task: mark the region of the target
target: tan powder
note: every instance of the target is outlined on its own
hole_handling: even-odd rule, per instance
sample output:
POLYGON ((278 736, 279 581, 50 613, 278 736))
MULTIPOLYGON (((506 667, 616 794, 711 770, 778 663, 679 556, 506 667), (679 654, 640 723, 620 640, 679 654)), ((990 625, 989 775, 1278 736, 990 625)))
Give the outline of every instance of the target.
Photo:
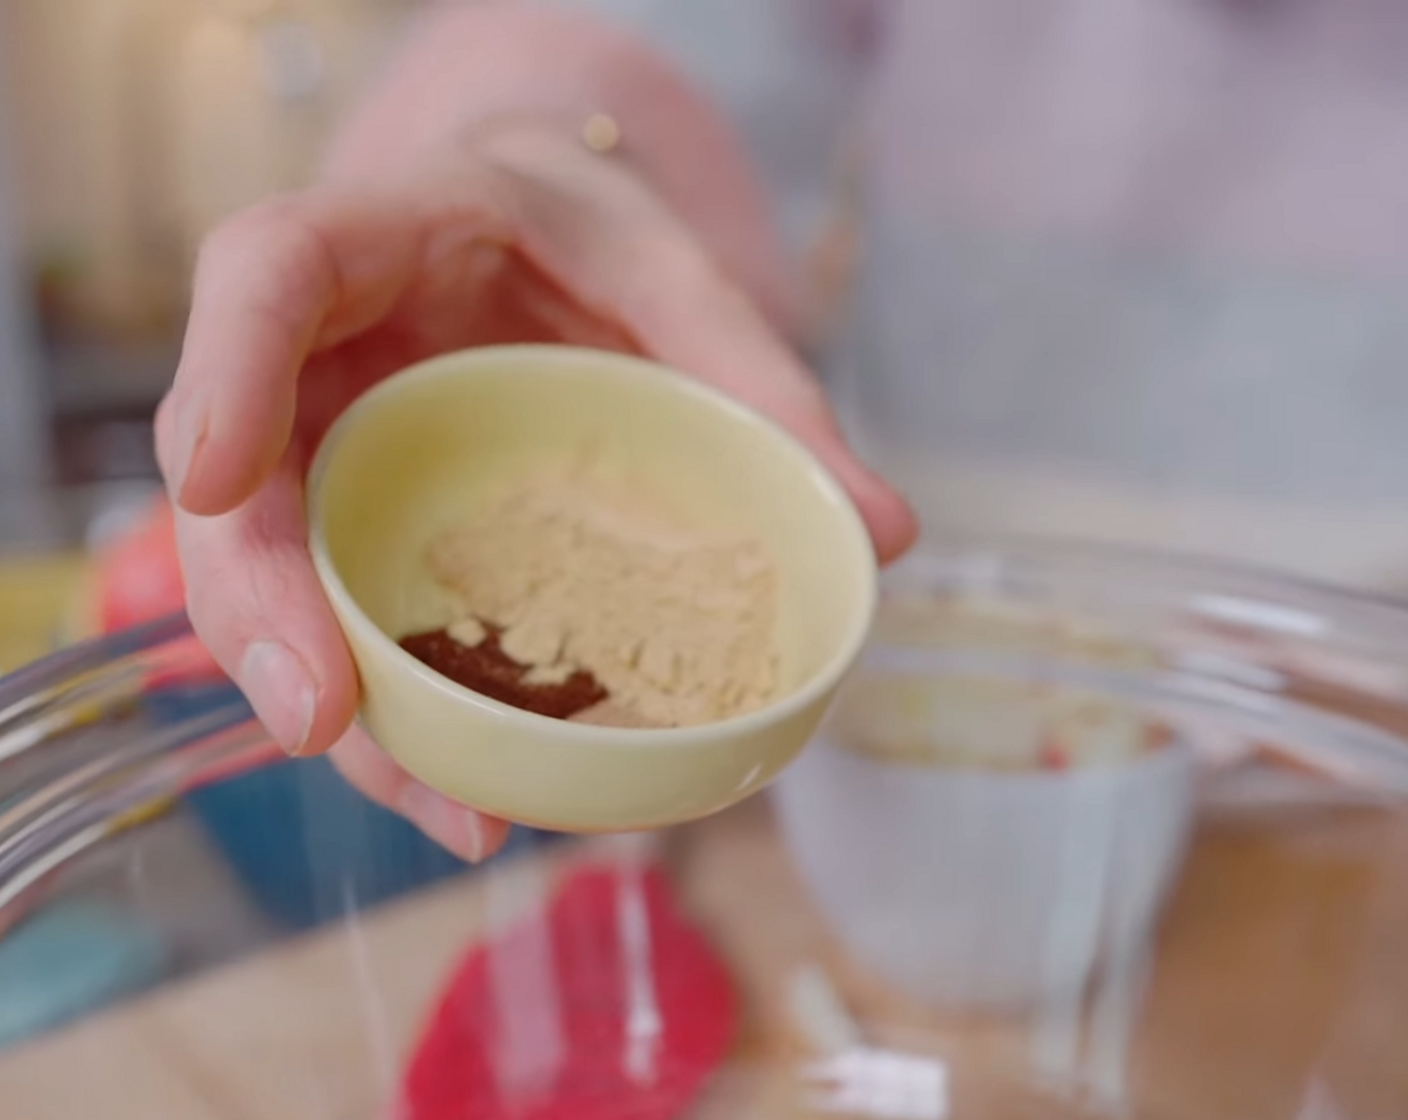
POLYGON ((609 726, 688 726, 724 719, 761 706, 775 696, 778 675, 774 633, 778 600, 776 567, 759 540, 710 537, 681 527, 626 496, 579 477, 545 476, 509 494, 479 518, 435 540, 428 557, 432 575, 460 597, 465 617, 450 629, 461 641, 483 635, 483 622, 502 628, 501 649, 515 661, 532 667, 528 679, 545 682, 565 679, 575 668, 588 670, 610 694, 610 699, 574 719, 609 726))

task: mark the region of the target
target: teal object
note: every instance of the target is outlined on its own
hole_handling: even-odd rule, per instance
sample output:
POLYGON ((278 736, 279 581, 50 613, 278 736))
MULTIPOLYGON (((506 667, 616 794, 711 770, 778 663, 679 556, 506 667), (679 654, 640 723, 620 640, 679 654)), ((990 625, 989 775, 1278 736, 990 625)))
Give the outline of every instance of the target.
POLYGON ((466 864, 428 840, 401 818, 365 800, 324 758, 284 763, 189 794, 186 800, 265 913, 279 920, 290 933, 304 931, 389 900, 411 890, 465 872, 466 864))
POLYGON ((164 976, 168 962, 167 946, 156 931, 122 909, 97 901, 77 900, 60 902, 31 916, 0 941, 0 1047, 9 1046, 149 987, 164 976))

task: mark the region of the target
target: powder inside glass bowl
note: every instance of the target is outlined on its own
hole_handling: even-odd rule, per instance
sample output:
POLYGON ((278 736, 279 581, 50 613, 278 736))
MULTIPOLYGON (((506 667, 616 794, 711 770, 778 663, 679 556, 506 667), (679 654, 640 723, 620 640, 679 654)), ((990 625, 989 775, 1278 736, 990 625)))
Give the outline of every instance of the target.
POLYGON ((1166 746, 1170 731, 1139 706, 1061 678, 1061 668, 1076 676, 1147 672, 1157 665, 1155 650, 1076 616, 974 597, 892 594, 878 615, 873 639, 889 668, 862 670, 845 688, 832 717, 838 740, 866 755, 889 761, 1003 772, 1044 771, 1126 763, 1166 746))

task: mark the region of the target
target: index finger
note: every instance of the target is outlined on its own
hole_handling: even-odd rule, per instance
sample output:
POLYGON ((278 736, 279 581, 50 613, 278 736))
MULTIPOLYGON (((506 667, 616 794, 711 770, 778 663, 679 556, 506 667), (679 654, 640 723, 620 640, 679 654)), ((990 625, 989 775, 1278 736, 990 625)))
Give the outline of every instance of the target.
MULTIPOLYGON (((295 421, 298 375, 310 354, 362 331, 385 315, 411 280, 427 234, 427 222, 417 208, 364 189, 354 192, 327 187, 262 203, 223 224, 205 241, 197 268, 190 319, 176 381, 158 416, 156 447, 168 484, 182 509, 201 515, 224 514, 249 497, 273 470, 288 445, 295 421)), ((486 214, 483 224, 487 233, 493 227, 486 214)))

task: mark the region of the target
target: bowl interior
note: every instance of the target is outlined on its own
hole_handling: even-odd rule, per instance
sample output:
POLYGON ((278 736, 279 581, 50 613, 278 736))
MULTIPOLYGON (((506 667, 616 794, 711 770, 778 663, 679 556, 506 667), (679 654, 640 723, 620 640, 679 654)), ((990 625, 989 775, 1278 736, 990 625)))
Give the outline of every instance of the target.
POLYGON ((867 625, 874 598, 874 561, 862 523, 842 491, 810 456, 768 423, 710 391, 650 363, 603 353, 554 347, 507 347, 452 355, 420 366, 380 386, 347 412, 329 434, 310 478, 315 551, 322 547, 348 597, 382 633, 392 638, 445 624, 454 617, 454 601, 429 578, 425 557, 432 539, 462 525, 515 484, 541 470, 575 467, 631 491, 675 520, 709 531, 755 535, 778 564, 780 597, 777 636, 782 696, 853 653, 867 625))

